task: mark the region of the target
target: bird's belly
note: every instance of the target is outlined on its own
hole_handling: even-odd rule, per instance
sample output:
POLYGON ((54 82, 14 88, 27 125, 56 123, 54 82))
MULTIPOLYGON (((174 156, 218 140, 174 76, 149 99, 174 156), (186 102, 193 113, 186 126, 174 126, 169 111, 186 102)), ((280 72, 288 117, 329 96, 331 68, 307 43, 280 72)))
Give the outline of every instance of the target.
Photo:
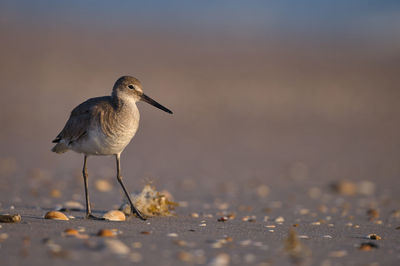
POLYGON ((83 140, 72 145, 72 149, 77 152, 86 154, 91 155, 110 155, 117 154, 121 153, 124 149, 129 143, 135 134, 138 128, 133 128, 130 130, 123 131, 112 135, 105 135, 101 130, 97 129, 92 130, 88 132, 88 136, 83 140))

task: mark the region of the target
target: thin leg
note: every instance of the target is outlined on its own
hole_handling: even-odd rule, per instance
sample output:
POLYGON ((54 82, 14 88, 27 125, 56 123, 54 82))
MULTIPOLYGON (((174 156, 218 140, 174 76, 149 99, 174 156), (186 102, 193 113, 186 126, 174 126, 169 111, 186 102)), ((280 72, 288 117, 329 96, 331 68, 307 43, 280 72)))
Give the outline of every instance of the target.
POLYGON ((91 207, 89 198, 88 187, 88 176, 86 167, 87 159, 87 155, 84 156, 83 172, 82 170, 84 181, 85 192, 86 204, 86 217, 87 219, 104 220, 104 218, 99 218, 92 215, 91 211, 91 207))
POLYGON ((134 205, 124 185, 122 180, 122 176, 120 174, 120 154, 116 154, 115 157, 116 155, 117 173, 117 179, 121 186, 128 200, 131 207, 131 212, 136 214, 140 219, 145 220, 147 219, 141 213, 134 205))

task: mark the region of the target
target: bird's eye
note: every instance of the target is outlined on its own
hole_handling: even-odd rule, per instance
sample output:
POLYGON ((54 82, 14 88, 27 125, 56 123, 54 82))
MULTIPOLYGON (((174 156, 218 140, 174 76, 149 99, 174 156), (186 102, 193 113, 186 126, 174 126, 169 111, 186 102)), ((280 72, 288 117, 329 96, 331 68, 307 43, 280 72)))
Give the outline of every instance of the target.
POLYGON ((131 89, 135 89, 134 85, 131 84, 127 86, 130 88, 131 89))

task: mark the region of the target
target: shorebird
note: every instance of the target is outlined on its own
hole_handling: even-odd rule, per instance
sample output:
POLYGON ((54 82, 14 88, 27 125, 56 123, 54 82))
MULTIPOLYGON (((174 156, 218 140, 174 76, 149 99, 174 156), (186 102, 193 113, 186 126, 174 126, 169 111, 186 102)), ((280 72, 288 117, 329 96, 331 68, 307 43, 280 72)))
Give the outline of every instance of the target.
POLYGON ((138 128, 140 116, 136 103, 140 101, 146 102, 168 113, 173 114, 170 110, 160 104, 143 93, 142 86, 139 80, 130 76, 123 76, 116 81, 113 87, 111 96, 107 96, 92 98, 82 103, 72 110, 70 116, 63 129, 52 142, 57 143, 51 150, 56 153, 62 153, 71 150, 84 155, 83 167, 82 171, 84 182, 86 205, 86 218, 91 219, 103 219, 92 215, 88 189, 87 158, 91 155, 113 155, 116 159, 116 172, 117 179, 123 190, 128 200, 131 207, 131 212, 135 214, 144 221, 146 219, 134 205, 124 184, 121 176, 120 157, 122 152, 134 136, 138 128))

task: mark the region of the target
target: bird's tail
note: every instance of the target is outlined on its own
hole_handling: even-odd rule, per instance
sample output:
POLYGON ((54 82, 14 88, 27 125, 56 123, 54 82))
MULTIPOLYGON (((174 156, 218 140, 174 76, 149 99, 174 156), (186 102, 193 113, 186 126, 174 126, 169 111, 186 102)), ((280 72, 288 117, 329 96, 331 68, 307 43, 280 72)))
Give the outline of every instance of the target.
POLYGON ((51 150, 51 151, 59 154, 67 152, 69 150, 68 146, 64 143, 57 143, 51 150))

